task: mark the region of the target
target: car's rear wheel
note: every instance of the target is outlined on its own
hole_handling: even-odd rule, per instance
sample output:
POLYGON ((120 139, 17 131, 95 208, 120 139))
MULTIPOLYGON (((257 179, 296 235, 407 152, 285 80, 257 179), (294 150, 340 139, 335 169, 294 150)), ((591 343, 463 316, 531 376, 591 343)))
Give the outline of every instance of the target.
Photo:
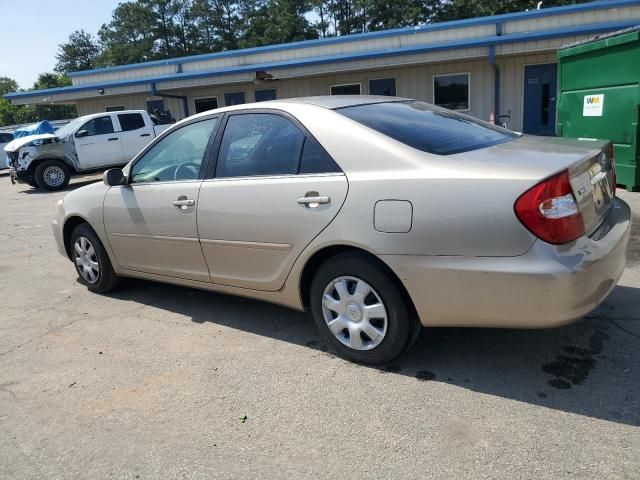
POLYGON ((105 249, 95 233, 87 224, 81 224, 75 228, 71 236, 70 253, 81 283, 85 285, 90 291, 98 293, 105 293, 110 291, 117 286, 118 280, 105 249))
POLYGON ((355 254, 341 254, 332 258, 320 267, 312 281, 310 302, 314 319, 322 334, 341 356, 357 362, 376 365, 388 363, 398 356, 408 344, 412 325, 408 309, 400 290, 388 273, 374 262, 364 256, 355 254))
POLYGON ((70 180, 70 172, 68 167, 62 162, 58 160, 45 160, 36 166, 34 173, 35 181, 39 187, 47 190, 54 191, 64 189, 68 184, 70 180))

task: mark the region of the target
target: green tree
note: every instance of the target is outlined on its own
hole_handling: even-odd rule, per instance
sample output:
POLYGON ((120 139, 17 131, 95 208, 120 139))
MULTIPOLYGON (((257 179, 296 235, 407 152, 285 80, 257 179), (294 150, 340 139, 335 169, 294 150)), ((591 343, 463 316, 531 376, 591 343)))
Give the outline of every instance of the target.
POLYGON ((139 2, 135 0, 119 4, 113 12, 111 21, 100 28, 98 35, 102 51, 98 61, 99 66, 109 66, 148 61, 157 58, 154 51, 155 41, 155 32, 153 28, 155 20, 151 11, 139 2))
POLYGON ((5 94, 18 91, 19 87, 16 81, 8 77, 0 77, 0 126, 11 125, 17 123, 16 114, 18 107, 11 104, 11 102, 3 97, 5 94))
POLYGON ((54 68, 55 72, 64 73, 93 69, 97 66, 96 61, 100 52, 100 48, 95 38, 90 34, 83 30, 77 30, 70 34, 67 44, 63 43, 58 46, 58 52, 56 55, 57 62, 54 68))
MULTIPOLYGON (((46 120, 54 120, 74 118, 77 117, 77 110, 75 105, 63 104, 40 104, 36 105, 26 105, 16 110, 16 123, 31 123, 46 120)), ((50 72, 39 74, 39 76, 31 89, 38 90, 62 87, 71 85, 71 81, 66 75, 50 72)))
POLYGON ((318 33, 304 15, 311 10, 311 2, 303 0, 272 0, 263 4, 253 11, 250 16, 245 15, 248 25, 246 33, 241 42, 241 46, 246 47, 277 44, 318 38, 318 33))

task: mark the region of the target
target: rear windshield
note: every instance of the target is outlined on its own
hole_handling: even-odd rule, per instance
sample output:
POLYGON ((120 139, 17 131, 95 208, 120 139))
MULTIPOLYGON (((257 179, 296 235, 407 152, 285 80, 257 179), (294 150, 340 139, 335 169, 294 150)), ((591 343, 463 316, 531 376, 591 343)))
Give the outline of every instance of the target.
POLYGON ((361 105, 341 108, 336 111, 362 124, 405 144, 422 151, 440 155, 449 155, 479 149, 506 142, 516 138, 517 134, 464 115, 418 101, 401 101, 361 105))

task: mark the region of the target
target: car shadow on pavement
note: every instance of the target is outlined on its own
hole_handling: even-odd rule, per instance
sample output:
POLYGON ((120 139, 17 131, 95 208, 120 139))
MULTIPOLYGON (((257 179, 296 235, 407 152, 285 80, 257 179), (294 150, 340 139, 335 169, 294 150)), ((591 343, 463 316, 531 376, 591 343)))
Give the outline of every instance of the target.
MULTIPOLYGON (((640 383, 637 378, 640 361, 640 313, 636 308, 640 303, 640 289, 618 286, 606 302, 585 319, 565 327, 545 330, 516 330, 473 328, 424 328, 413 348, 390 365, 375 368, 382 375, 403 375, 415 379, 417 386, 430 382, 443 382, 456 387, 585 416, 631 425, 640 425, 640 383)), ((190 317, 195 324, 212 323, 303 346, 335 358, 320 337, 310 315, 270 304, 232 296, 139 280, 127 280, 126 287, 112 294, 113 298, 149 305, 190 317)))
MULTIPOLYGON (((32 187, 26 184, 16 184, 19 193, 33 195, 49 195, 53 193, 53 192, 44 189, 32 187)), ((68 184, 67 188, 62 189, 61 192, 69 192, 81 187, 97 182, 99 179, 85 179, 68 184)))

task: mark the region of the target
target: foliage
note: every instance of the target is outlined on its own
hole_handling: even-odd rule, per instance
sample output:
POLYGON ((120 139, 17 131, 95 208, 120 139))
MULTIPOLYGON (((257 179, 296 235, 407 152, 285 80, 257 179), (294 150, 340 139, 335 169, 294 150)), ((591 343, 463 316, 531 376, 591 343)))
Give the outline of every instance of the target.
MULTIPOLYGON (((387 0, 129 0, 121 3, 113 10, 111 21, 101 27, 96 38, 81 30, 71 33, 68 42, 60 45, 57 60, 56 71, 63 73, 106 66, 139 62, 317 38, 418 25, 435 21, 442 21, 519 11, 536 8, 538 0, 395 0, 391 2, 387 0)), ((545 7, 574 3, 585 0, 551 0, 543 2, 545 7)))
MULTIPOLYGON (((81 29, 70 34, 68 42, 59 45, 55 70, 59 74, 105 66, 135 63, 168 58, 335 36, 417 25, 438 21, 444 21, 534 9, 538 6, 536 0, 255 0, 125 0, 113 10, 111 21, 101 26, 96 38, 81 29)), ((21 123, 43 118, 53 119, 73 116, 74 107, 60 106, 12 106, 4 99, 0 98, 0 124, 21 123)), ((44 88, 69 84, 65 75, 42 74, 33 88, 44 88)), ((0 92, 17 90, 17 85, 6 77, 0 79, 0 92)), ((586 0, 549 0, 544 2, 544 7, 578 3, 586 0)))
MULTIPOLYGON (((18 91, 18 85, 16 81, 7 77, 0 77, 0 121, 0 125, 10 125, 32 123, 46 119, 53 120, 72 118, 77 116, 76 106, 72 105, 11 105, 10 101, 5 99, 1 95, 8 93, 18 91)), ((67 86, 71 84, 70 79, 64 75, 56 73, 44 73, 39 75, 32 88, 37 90, 67 86)))
POLYGON ((59 45, 56 57, 57 62, 54 68, 55 72, 65 73, 83 70, 92 69, 96 67, 96 60, 100 50, 95 38, 90 34, 83 30, 77 30, 70 34, 68 42, 59 45))

